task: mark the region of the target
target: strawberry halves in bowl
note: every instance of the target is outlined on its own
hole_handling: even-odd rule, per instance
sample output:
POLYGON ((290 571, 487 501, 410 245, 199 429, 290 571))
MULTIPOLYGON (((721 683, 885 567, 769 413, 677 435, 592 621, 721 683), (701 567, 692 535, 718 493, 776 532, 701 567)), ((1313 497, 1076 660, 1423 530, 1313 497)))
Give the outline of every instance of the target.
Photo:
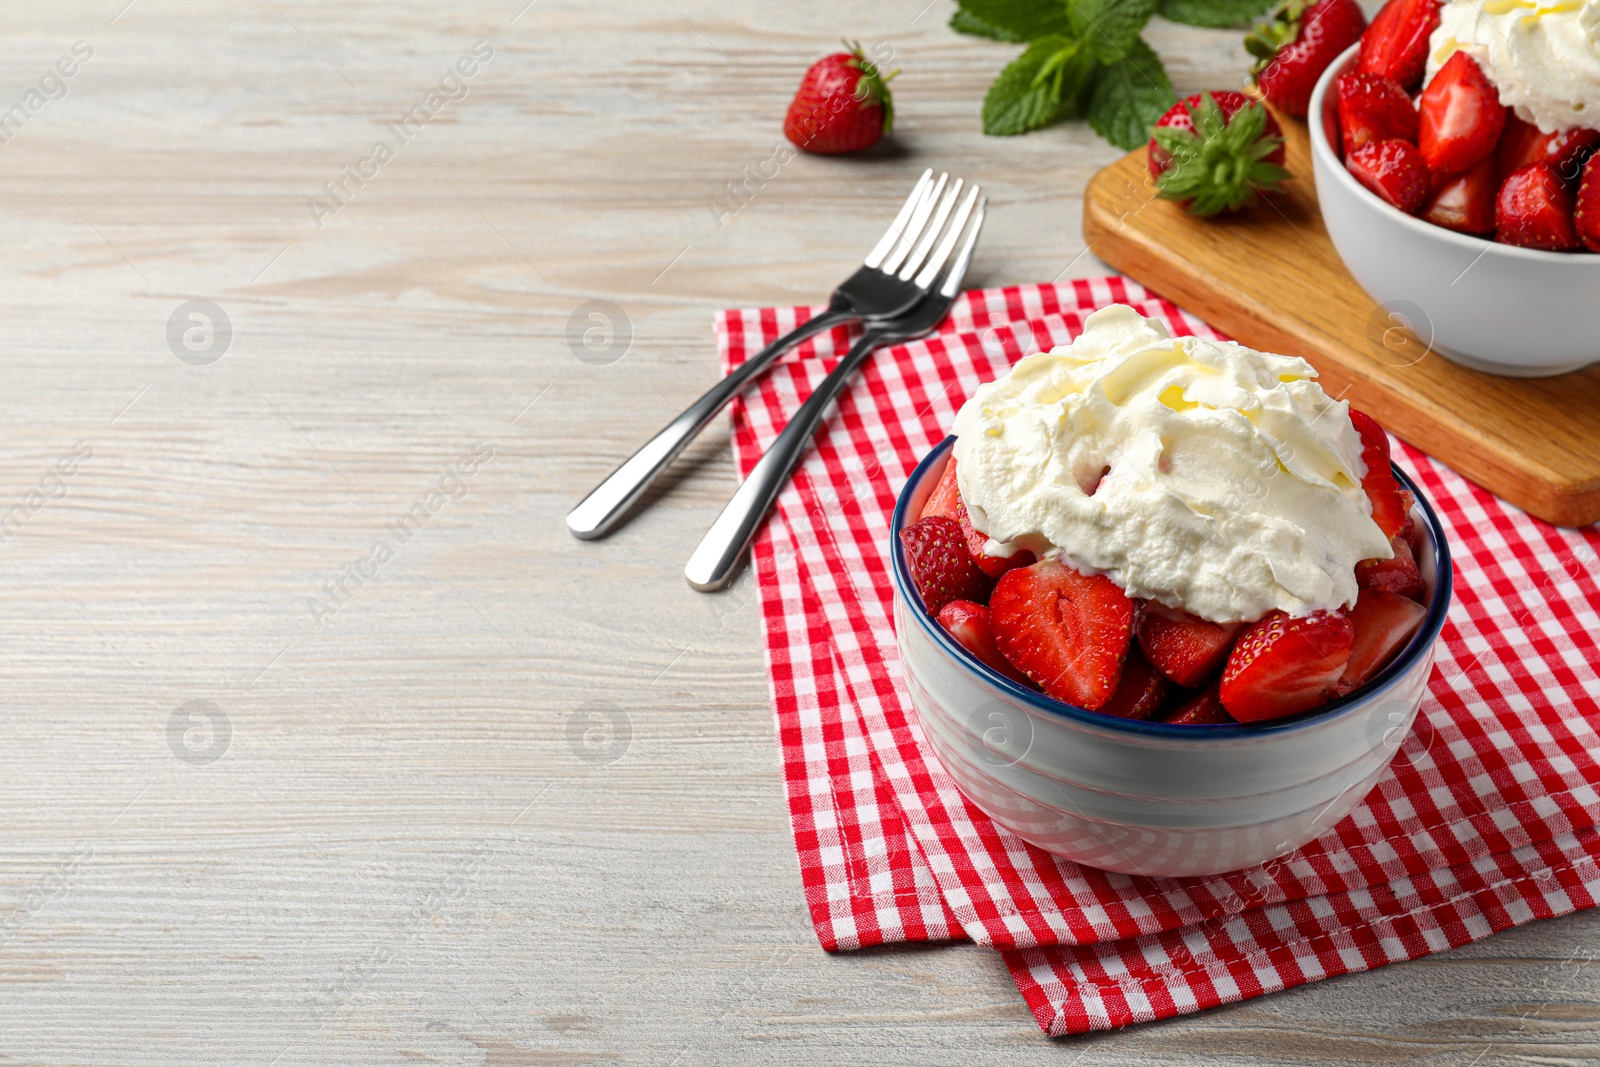
POLYGON ((1204 875, 1242 868, 1277 858, 1328 831, 1366 796, 1404 740, 1423 700, 1451 590, 1449 554, 1438 519, 1412 482, 1388 463, 1386 440, 1369 440, 1371 486, 1387 493, 1382 523, 1408 552, 1423 590, 1416 601, 1371 581, 1348 611, 1299 618, 1273 617, 1250 626, 1219 626, 1148 602, 1138 606, 1107 578, 1084 575, 1051 559, 1005 571, 989 592, 959 530, 937 490, 954 440, 950 437, 922 461, 902 492, 893 519, 892 570, 895 629, 906 693, 928 747, 965 795, 1003 826, 1040 848, 1090 866, 1150 876, 1204 875), (932 586, 936 601, 960 581, 980 590, 976 599, 946 599, 932 615, 925 605, 922 538, 937 531, 937 557, 951 572, 932 586))

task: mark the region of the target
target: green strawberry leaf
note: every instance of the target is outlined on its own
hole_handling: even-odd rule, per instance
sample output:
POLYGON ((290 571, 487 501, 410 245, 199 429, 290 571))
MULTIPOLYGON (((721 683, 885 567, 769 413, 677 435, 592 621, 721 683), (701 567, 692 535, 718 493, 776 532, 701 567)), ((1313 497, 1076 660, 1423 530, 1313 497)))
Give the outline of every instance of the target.
POLYGON ((1009 31, 985 22, 977 16, 965 9, 958 8, 952 17, 949 24, 952 29, 959 33, 1006 42, 1023 43, 1025 39, 1009 31))
POLYGON ((1124 49, 1121 60, 1104 64, 1098 72, 1086 106, 1086 118, 1093 129, 1108 141, 1126 150, 1131 150, 1146 142, 1151 127, 1174 102, 1175 93, 1159 58, 1142 39, 1137 37, 1124 49))
POLYGON ((983 105, 983 129, 986 134, 1004 136, 1020 134, 1051 123, 1060 113, 1069 84, 1068 77, 1078 65, 1076 61, 1081 51, 1078 42, 1062 35, 1050 35, 1035 40, 1024 53, 1005 68, 990 86, 983 105))
POLYGON ((1104 62, 1110 64, 1121 60, 1125 51, 1131 47, 1157 7, 1159 0, 1066 0, 1066 12, 1074 36, 1089 45, 1104 62))
POLYGON ((1170 21, 1208 28, 1230 28, 1242 26, 1271 9, 1278 0, 1161 0, 1158 13, 1170 21))
POLYGON ((1062 0, 959 0, 962 11, 984 26, 1009 35, 1005 39, 1019 41, 1034 41, 1047 36, 1067 33, 1070 28, 1062 0))

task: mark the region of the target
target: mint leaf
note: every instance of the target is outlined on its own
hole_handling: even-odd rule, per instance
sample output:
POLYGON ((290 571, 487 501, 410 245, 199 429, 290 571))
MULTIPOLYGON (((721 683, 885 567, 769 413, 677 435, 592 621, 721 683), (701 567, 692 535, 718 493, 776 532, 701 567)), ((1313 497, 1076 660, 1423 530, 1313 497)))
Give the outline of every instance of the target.
POLYGON ((956 32, 1000 41, 1022 43, 1025 39, 999 27, 991 25, 965 9, 958 9, 951 18, 949 25, 956 32))
POLYGON ((1161 0, 1158 13, 1170 21, 1209 28, 1229 28, 1242 26, 1273 8, 1278 0, 1161 0))
POLYGON ((1100 65, 1092 49, 1079 44, 1071 53, 1057 53, 1055 66, 1047 65, 1058 85, 1061 102, 1060 116, 1079 117, 1084 112, 1092 85, 1092 80, 1098 71, 1100 65))
POLYGON ((1159 0, 1066 0, 1067 17, 1074 36, 1087 44, 1107 63, 1120 61, 1125 51, 1130 48, 1158 6, 1159 0))
POLYGON ((1034 41, 1049 35, 1068 33, 1069 25, 1062 0, 960 0, 961 9, 987 28, 1011 35, 1006 39, 1020 41, 1034 41))
POLYGON ((1159 58, 1143 40, 1136 37, 1123 51, 1122 59, 1102 65, 1098 72, 1086 106, 1086 118, 1093 129, 1108 141, 1126 150, 1131 150, 1146 142, 1151 127, 1174 102, 1175 93, 1159 58))
POLYGON ((983 105, 983 129, 986 134, 1004 136, 1019 134, 1048 124, 1056 118, 1062 107, 1067 78, 1080 51, 1079 44, 1068 36, 1052 35, 1036 39, 1024 53, 1005 68, 991 85, 983 105))

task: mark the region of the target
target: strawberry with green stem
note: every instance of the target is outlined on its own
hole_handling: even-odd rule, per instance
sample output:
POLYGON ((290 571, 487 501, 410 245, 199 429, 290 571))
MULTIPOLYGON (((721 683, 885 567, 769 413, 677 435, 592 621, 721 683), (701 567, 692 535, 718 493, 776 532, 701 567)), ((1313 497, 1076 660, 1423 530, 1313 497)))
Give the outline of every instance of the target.
POLYGON ((859 44, 846 43, 850 51, 828 55, 807 70, 785 117, 784 135, 800 149, 817 154, 845 154, 870 147, 893 128, 893 108, 888 83, 899 71, 886 74, 865 56, 859 44))
POLYGON ((1361 38, 1367 20, 1355 0, 1287 0, 1245 39, 1246 50, 1258 60, 1253 72, 1257 85, 1269 103, 1295 118, 1305 118, 1315 84, 1334 59, 1361 38))
POLYGON ((1283 138, 1278 124, 1262 105, 1235 91, 1197 93, 1174 105, 1155 124, 1148 149, 1148 164, 1161 198, 1177 201, 1195 215, 1205 216, 1235 212, 1253 205, 1263 192, 1275 192, 1290 174, 1282 165, 1284 158, 1283 138))

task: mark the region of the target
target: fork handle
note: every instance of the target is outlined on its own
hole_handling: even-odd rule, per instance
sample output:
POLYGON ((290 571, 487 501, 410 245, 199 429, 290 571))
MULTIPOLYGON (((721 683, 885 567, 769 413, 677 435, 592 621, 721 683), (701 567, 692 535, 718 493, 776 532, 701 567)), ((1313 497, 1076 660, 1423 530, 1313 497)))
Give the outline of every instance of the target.
POLYGON ((588 540, 602 537, 616 526, 636 500, 751 379, 760 374, 785 351, 813 335, 859 317, 846 308, 831 307, 763 348, 715 385, 642 446, 568 513, 565 523, 577 538, 588 540))
POLYGON ((721 589, 732 579, 740 559, 774 501, 788 481, 830 405, 871 351, 895 340, 891 332, 868 330, 803 404, 745 480, 702 539, 685 567, 685 576, 693 588, 705 592, 721 589))

